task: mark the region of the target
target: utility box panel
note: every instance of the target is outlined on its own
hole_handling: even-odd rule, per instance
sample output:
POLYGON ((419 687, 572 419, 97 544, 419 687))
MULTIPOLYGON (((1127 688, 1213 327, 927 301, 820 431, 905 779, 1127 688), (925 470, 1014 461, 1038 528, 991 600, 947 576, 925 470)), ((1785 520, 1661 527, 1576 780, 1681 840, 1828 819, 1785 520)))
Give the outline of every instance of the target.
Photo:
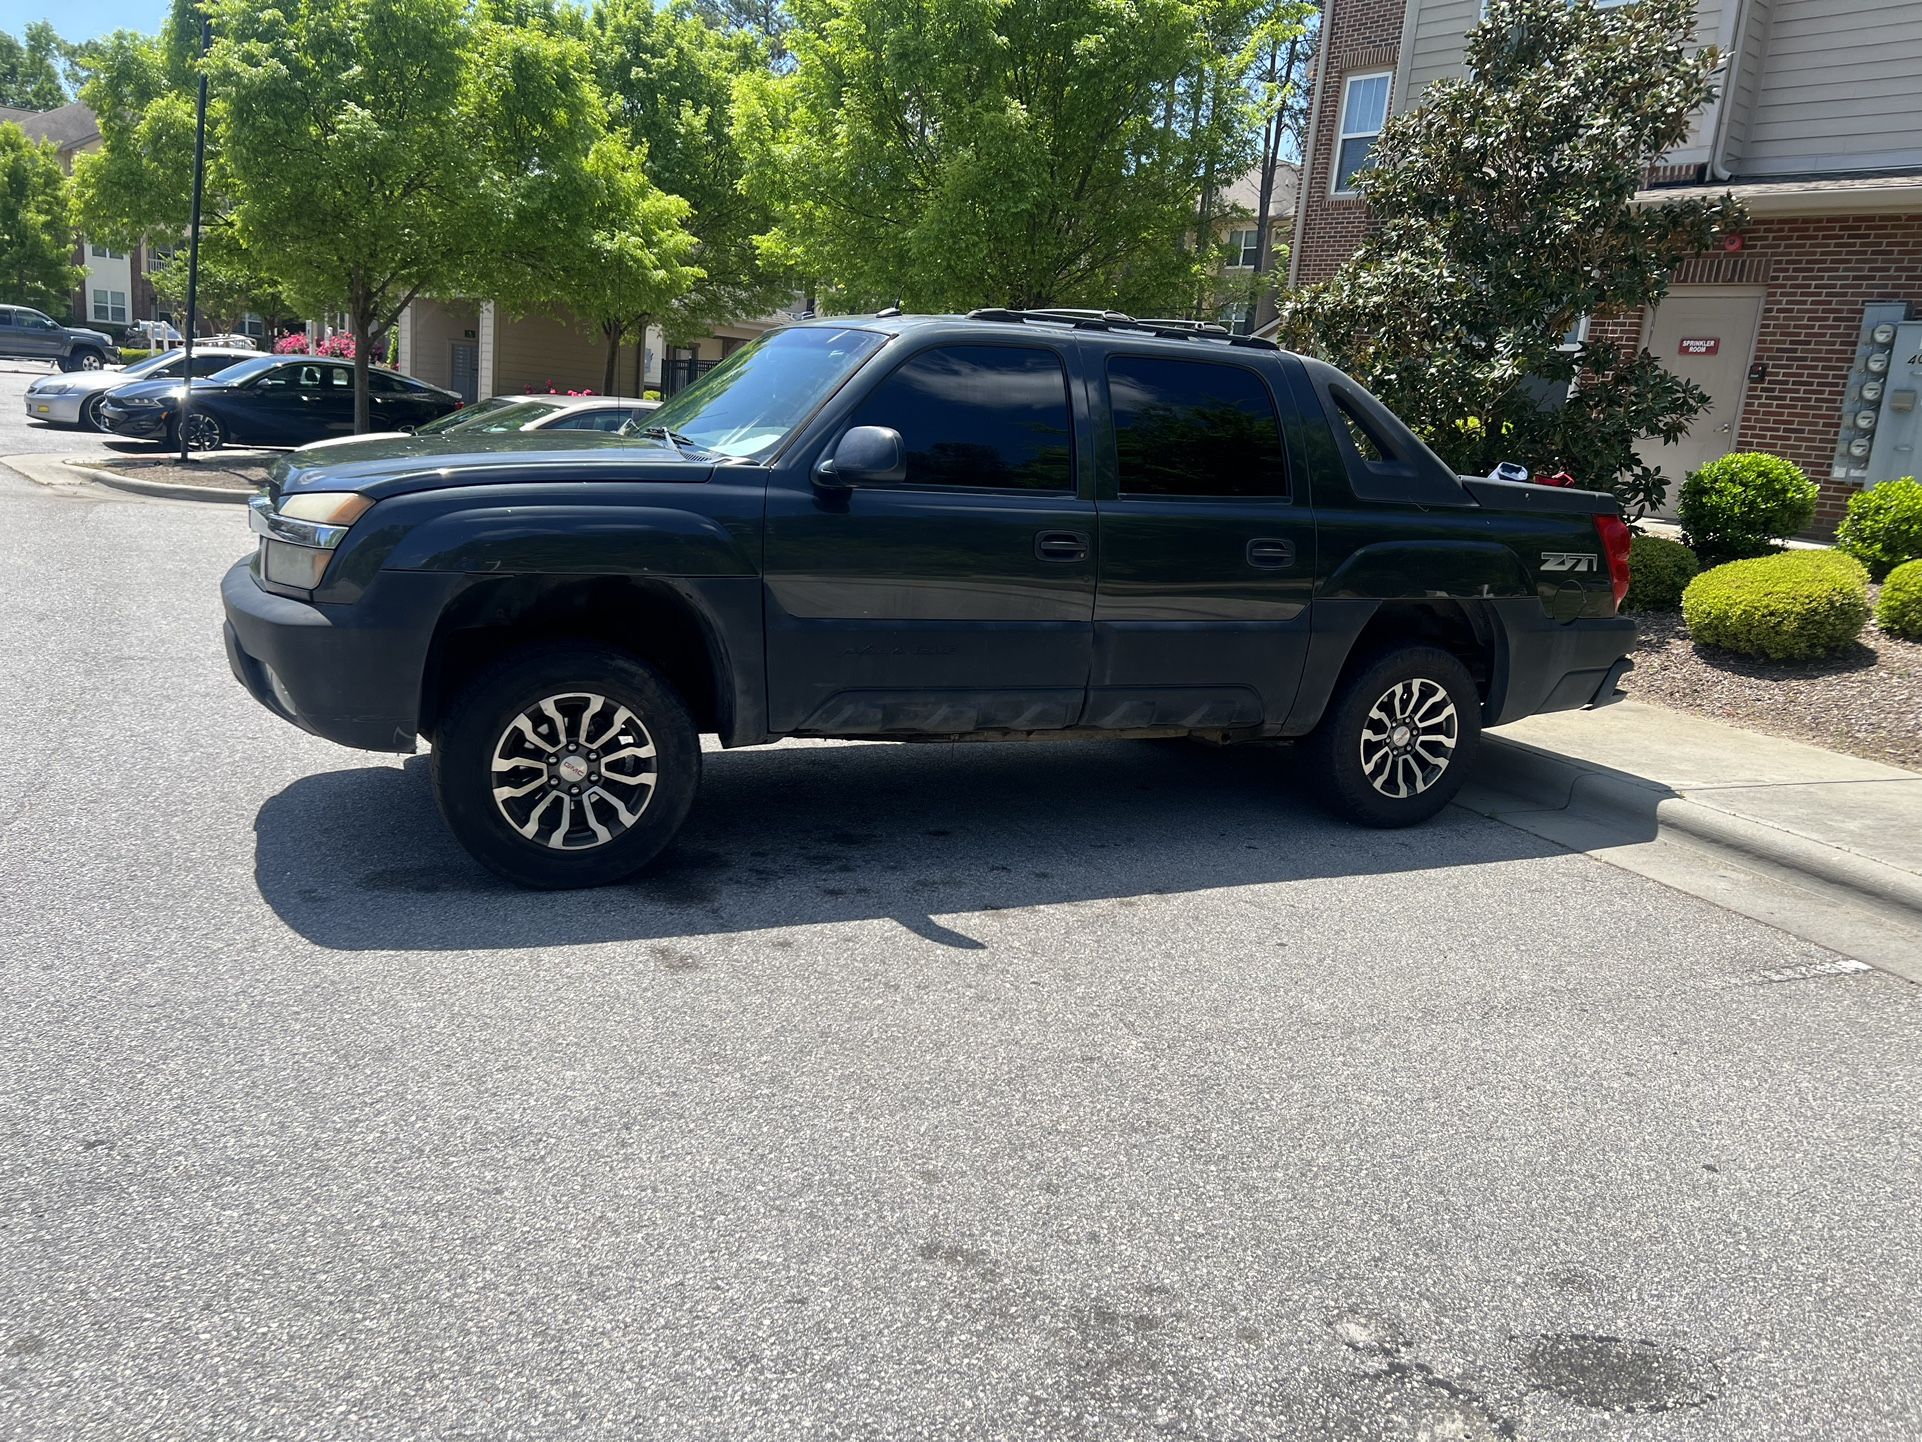
POLYGON ((1867 485, 1905 477, 1922 477, 1922 457, 1917 454, 1922 442, 1922 321, 1907 321, 1897 324, 1879 396, 1874 397, 1880 406, 1861 408, 1874 416, 1871 447, 1865 480, 1867 485))

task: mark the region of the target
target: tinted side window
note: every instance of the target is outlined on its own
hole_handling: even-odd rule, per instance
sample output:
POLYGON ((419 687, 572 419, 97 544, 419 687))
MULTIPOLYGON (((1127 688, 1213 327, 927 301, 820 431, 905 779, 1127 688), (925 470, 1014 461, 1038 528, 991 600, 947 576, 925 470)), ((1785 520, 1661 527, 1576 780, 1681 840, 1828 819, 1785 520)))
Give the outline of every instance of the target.
MULTIPOLYGON (((193 377, 205 377, 236 364, 237 358, 232 355, 207 355, 197 352, 193 360, 192 373, 193 377)), ((155 373, 176 374, 180 367, 177 361, 157 368, 155 373)))
POLYGON ((900 432, 907 455, 907 485, 1068 491, 1073 489, 1071 422, 1065 367, 1056 353, 1044 348, 988 345, 959 345, 934 348, 915 356, 882 381, 857 409, 850 424, 884 426, 900 432))
POLYGON ((565 417, 543 428, 553 430, 611 432, 619 429, 628 414, 618 410, 603 410, 583 413, 565 417))
POLYGON ((1172 359, 1120 356, 1109 359, 1108 376, 1118 461, 1120 493, 1125 496, 1280 497, 1289 494, 1279 423, 1270 391, 1257 373, 1240 366, 1172 359))

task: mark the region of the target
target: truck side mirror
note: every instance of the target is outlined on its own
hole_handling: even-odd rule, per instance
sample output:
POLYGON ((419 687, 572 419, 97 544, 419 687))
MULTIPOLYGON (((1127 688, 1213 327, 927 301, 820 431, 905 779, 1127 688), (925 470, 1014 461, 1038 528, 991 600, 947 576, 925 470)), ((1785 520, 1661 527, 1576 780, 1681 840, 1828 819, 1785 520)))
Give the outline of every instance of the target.
POLYGON ((814 473, 817 483, 830 488, 896 483, 906 480, 905 454, 901 436, 893 429, 875 426, 855 426, 842 436, 832 455, 821 462, 814 473))

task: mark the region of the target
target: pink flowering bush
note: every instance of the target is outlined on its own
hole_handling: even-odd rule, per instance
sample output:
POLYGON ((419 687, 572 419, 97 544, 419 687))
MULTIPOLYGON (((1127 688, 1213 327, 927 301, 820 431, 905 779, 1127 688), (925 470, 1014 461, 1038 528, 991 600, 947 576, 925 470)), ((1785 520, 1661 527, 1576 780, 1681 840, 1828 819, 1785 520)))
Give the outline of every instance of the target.
POLYGON ((544 383, 544 388, 530 385, 524 388, 524 394, 566 395, 572 397, 581 397, 594 396, 599 393, 591 389, 577 389, 569 388, 564 390, 556 386, 554 382, 550 380, 544 383))
POLYGON ((273 354, 307 354, 310 350, 308 338, 304 332, 288 332, 273 345, 273 354))
POLYGON ((355 342, 352 333, 342 332, 323 338, 316 349, 316 355, 350 359, 355 356, 355 342))

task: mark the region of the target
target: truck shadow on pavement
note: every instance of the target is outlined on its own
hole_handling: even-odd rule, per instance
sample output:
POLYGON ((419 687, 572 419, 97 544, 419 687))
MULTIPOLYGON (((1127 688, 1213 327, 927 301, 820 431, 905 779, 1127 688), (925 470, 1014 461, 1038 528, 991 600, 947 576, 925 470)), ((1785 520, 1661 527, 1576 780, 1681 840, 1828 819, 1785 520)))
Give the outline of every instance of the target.
POLYGON ((298 934, 326 948, 420 950, 518 948, 749 932, 789 926, 892 919, 918 935, 951 948, 980 949, 964 918, 982 912, 1333 877, 1377 875, 1562 855, 1557 845, 1452 807, 1422 828, 1376 832, 1328 818, 1303 796, 1290 755, 1267 748, 1220 751, 1174 744, 1118 743, 789 746, 707 754, 701 790, 684 831, 651 869, 629 883, 592 891, 532 893, 495 879, 467 856, 443 826, 427 786, 426 761, 311 775, 272 797, 256 816, 256 882, 265 901, 298 934))

